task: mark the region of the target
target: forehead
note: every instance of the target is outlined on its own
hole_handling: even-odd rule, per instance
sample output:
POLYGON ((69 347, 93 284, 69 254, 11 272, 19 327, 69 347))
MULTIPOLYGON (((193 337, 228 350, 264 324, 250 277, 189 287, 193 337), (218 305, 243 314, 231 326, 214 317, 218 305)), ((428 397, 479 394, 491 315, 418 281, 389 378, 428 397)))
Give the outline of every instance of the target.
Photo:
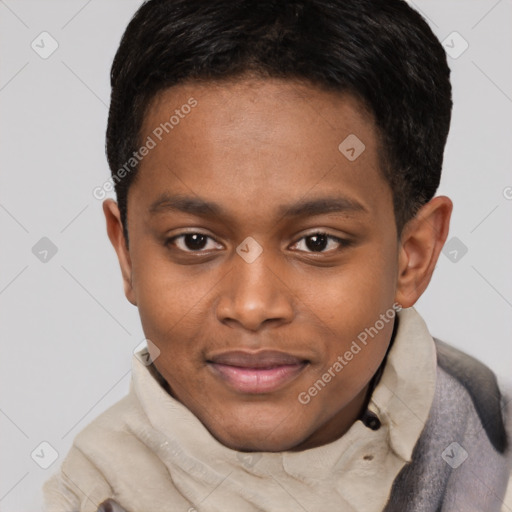
POLYGON ((188 83, 165 90, 154 99, 145 117, 141 133, 141 140, 153 139, 154 146, 140 164, 133 195, 145 204, 146 211, 155 210, 155 205, 176 194, 213 202, 222 207, 223 214, 244 215, 256 219, 265 214, 282 215, 284 206, 321 198, 339 196, 344 200, 361 205, 360 210, 375 214, 391 204, 391 192, 380 171, 377 132, 373 118, 354 96, 326 91, 312 85, 287 80, 251 78, 232 82, 188 83))

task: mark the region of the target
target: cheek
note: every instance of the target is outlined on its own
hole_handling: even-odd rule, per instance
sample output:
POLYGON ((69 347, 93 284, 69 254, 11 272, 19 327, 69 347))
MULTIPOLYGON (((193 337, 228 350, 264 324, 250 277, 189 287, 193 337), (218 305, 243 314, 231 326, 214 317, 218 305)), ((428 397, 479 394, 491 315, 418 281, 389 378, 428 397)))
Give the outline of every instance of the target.
POLYGON ((326 281, 322 291, 321 300, 316 303, 316 314, 324 323, 324 328, 329 340, 324 346, 325 353, 324 366, 317 369, 316 378, 330 369, 335 375, 332 388, 340 388, 336 392, 347 396, 359 391, 375 372, 384 356, 392 334, 395 312, 393 307, 396 277, 396 264, 394 260, 394 249, 389 242, 388 247, 383 244, 363 250, 346 265, 340 268, 326 281), (332 368, 338 357, 342 358, 342 371, 339 364, 332 368))
POLYGON ((315 311, 319 317, 331 326, 337 334, 355 334, 354 329, 360 329, 373 324, 380 314, 385 312, 392 305, 395 296, 397 267, 395 257, 396 249, 372 244, 372 247, 365 248, 355 253, 346 264, 340 266, 324 277, 317 287, 318 293, 310 293, 308 300, 312 306, 316 303, 315 311))
MULTIPOLYGON (((212 289, 218 280, 212 279, 205 274, 204 279, 200 276, 194 275, 191 266, 179 268, 163 258, 146 254, 144 259, 139 259, 134 266, 134 285, 137 296, 137 305, 144 334, 160 351, 154 362, 157 368, 167 381, 172 391, 172 395, 198 414, 208 408, 203 399, 205 385, 202 356, 204 336, 201 332, 205 325, 204 312, 209 309, 208 303, 211 299, 212 289)), ((215 423, 220 421, 219 417, 215 419, 215 423)))
POLYGON ((203 312, 219 279, 214 272, 198 272, 198 268, 192 265, 179 267, 171 262, 163 255, 161 249, 152 251, 149 247, 146 251, 135 251, 132 259, 133 277, 133 285, 142 324, 146 335, 150 340, 152 336, 161 343, 170 343, 179 336, 181 339, 192 338, 200 325, 203 312))
POLYGON ((339 410, 349 404, 363 389, 369 382, 381 364, 389 344, 393 330, 394 316, 394 310, 389 308, 391 318, 380 319, 380 313, 368 316, 371 320, 356 319, 346 326, 343 337, 333 339, 326 352, 323 364, 315 369, 308 380, 308 387, 304 390, 307 394, 311 390, 315 394, 315 388, 320 391, 313 407, 315 413, 320 415, 339 410))

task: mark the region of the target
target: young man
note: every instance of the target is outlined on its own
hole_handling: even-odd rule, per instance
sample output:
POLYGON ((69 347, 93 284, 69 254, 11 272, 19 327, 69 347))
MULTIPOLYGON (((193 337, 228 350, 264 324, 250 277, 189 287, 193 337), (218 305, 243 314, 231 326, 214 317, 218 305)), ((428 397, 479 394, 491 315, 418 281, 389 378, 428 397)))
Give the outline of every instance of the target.
POLYGON ((127 299, 138 308, 148 347, 134 355, 130 393, 80 432, 59 471, 44 486, 48 512, 126 510, 130 512, 187 511, 502 511, 511 468, 509 399, 488 367, 433 337, 413 306, 427 287, 448 232, 452 203, 447 197, 436 196, 452 106, 449 73, 443 49, 423 19, 402 0, 236 0, 151 0, 141 7, 126 30, 112 68, 112 93, 107 135, 107 152, 118 199, 103 202, 108 234, 119 259, 127 299))

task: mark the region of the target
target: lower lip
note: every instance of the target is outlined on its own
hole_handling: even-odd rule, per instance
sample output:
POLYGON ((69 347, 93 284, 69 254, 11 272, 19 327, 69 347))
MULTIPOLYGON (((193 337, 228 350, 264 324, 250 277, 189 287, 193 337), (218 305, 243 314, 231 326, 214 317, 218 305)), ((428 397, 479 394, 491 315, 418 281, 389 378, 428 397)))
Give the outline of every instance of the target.
POLYGON ((271 368, 252 368, 238 367, 221 364, 209 363, 209 365, 214 371, 219 376, 231 387, 237 391, 243 393, 258 394, 273 392, 283 387, 298 376, 306 366, 306 363, 291 365, 284 365, 271 368))

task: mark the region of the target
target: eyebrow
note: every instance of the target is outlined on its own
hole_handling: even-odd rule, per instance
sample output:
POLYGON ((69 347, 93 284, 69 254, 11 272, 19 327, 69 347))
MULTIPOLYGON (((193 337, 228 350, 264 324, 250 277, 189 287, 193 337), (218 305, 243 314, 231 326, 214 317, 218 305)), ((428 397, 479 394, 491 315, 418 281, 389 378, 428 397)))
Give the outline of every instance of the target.
MULTIPOLYGON (((333 213, 368 213, 368 210, 359 202, 353 199, 341 196, 322 197, 279 206, 277 212, 280 217, 288 218, 293 217, 312 216, 333 213)), ((205 216, 228 217, 229 215, 220 204, 196 197, 183 195, 174 195, 162 194, 149 208, 150 214, 157 214, 172 211, 178 211, 199 216, 205 216)))

